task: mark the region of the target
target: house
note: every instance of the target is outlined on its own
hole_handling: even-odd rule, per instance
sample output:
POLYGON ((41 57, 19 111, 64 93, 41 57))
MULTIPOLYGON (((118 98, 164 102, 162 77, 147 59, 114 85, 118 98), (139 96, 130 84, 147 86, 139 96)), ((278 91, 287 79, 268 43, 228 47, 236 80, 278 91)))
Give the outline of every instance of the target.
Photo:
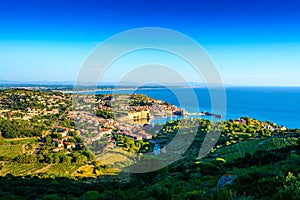
POLYGON ((144 139, 152 139, 152 135, 147 133, 144 133, 143 136, 144 139))
POLYGON ((75 143, 71 142, 66 142, 64 143, 66 148, 67 149, 75 148, 76 147, 75 143))
POLYGON ((68 135, 69 129, 68 128, 58 127, 57 128, 57 134, 63 135, 61 136, 64 137, 68 135))
POLYGON ((232 122, 239 124, 246 124, 246 120, 244 119, 239 118, 235 120, 232 122))
POLYGON ((262 128, 267 129, 273 131, 276 129, 272 126, 270 125, 266 125, 268 126, 265 126, 262 128))
POLYGON ((281 126, 279 129, 279 130, 284 131, 288 130, 287 129, 285 126, 281 126))
POLYGON ((57 147, 64 147, 63 142, 63 140, 53 139, 53 141, 57 147))
POLYGON ((142 140, 144 138, 140 135, 136 135, 138 136, 134 136, 132 137, 136 140, 142 140))
POLYGON ((71 138, 73 137, 71 136, 66 136, 62 138, 64 139, 62 140, 67 141, 71 138))
POLYGON ((102 128, 101 130, 103 135, 105 134, 109 135, 107 134, 111 134, 112 130, 113 129, 102 128))
POLYGON ((150 117, 150 112, 147 110, 143 110, 139 111, 132 111, 128 113, 128 115, 129 119, 133 120, 142 119, 150 119, 151 115, 150 117))

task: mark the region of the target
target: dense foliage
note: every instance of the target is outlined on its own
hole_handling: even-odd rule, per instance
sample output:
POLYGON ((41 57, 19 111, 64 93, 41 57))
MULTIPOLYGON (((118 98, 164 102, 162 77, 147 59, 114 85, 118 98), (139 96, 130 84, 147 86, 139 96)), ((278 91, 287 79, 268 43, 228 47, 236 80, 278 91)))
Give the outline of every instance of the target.
POLYGON ((8 138, 27 137, 41 137, 43 131, 47 130, 47 126, 45 124, 32 122, 23 120, 9 120, 1 118, 0 119, 0 130, 4 138, 8 138))
MULTIPOLYGON (((96 180, 82 179, 75 180, 68 178, 51 178, 46 174, 35 175, 24 177, 14 177, 8 174, 0 180, 0 194, 2 197, 19 198, 24 197, 30 199, 42 198, 45 199, 114 199, 132 199, 138 197, 142 199, 231 199, 299 199, 300 195, 299 191, 300 181, 299 172, 300 156, 299 145, 295 146, 269 152, 265 151, 259 151, 252 155, 247 154, 245 157, 226 163, 217 160, 213 161, 199 161, 191 154, 187 154, 184 158, 169 166, 158 171, 142 174, 131 174, 128 182, 120 179, 112 179, 109 177, 104 177, 96 180), (230 172, 236 174, 237 178, 232 185, 228 185, 221 189, 216 187, 219 178, 226 172, 230 172)), ((23 162, 28 162, 32 157, 20 158, 23 162)), ((192 149, 188 151, 191 153, 192 149)))
POLYGON ((112 112, 111 111, 103 110, 98 110, 97 109, 96 114, 97 117, 101 117, 105 119, 114 118, 114 116, 112 112))

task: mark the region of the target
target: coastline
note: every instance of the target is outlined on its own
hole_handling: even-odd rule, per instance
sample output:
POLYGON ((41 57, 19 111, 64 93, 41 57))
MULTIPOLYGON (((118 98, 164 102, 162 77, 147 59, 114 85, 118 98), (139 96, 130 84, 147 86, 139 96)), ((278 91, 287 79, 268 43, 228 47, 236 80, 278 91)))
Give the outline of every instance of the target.
MULTIPOLYGON (((283 125, 289 128, 300 128, 300 117, 297 113, 300 109, 300 104, 298 103, 300 100, 300 87, 226 87, 227 104, 226 114, 224 120, 235 119, 244 116, 248 116, 263 121, 269 120, 281 125, 283 125)), ((151 87, 146 89, 141 89, 134 91, 137 93, 146 95, 156 99, 161 99, 174 105, 181 107, 173 93, 167 89, 161 88, 152 89, 151 87)), ((211 108, 209 91, 205 88, 193 88, 200 103, 199 108, 195 108, 191 105, 184 108, 191 113, 200 111, 199 109, 208 111, 209 113, 211 108)), ((110 94, 113 90, 111 89, 107 90, 100 89, 95 93, 100 94, 110 94)), ((129 90, 121 89, 116 91, 116 93, 125 93, 129 90)), ((174 90, 179 90, 184 92, 185 89, 181 88, 177 88, 174 90)), ((85 94, 86 92, 81 93, 85 94)))

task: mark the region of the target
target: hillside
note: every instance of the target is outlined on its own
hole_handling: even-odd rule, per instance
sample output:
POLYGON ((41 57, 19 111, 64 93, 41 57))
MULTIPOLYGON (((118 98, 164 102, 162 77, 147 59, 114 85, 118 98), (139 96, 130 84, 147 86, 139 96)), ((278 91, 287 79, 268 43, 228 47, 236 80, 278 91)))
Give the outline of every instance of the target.
MULTIPOLYGON (((74 111, 70 112, 70 96, 62 93, 42 92, 26 90, 1 90, 0 102, 1 108, 0 129, 2 136, 0 140, 0 197, 8 199, 131 199, 135 198, 146 199, 299 199, 300 175, 300 146, 298 129, 289 129, 268 121, 264 122, 247 117, 215 123, 204 119, 186 119, 170 121, 163 125, 147 126, 138 129, 137 134, 151 135, 151 139, 134 137, 124 132, 111 113, 111 97, 107 95, 98 96, 94 99, 85 99, 97 106, 96 112, 92 119, 96 118, 97 123, 93 121, 93 126, 97 127, 96 135, 92 135, 94 130, 91 125, 80 127, 72 121, 82 115, 74 115, 74 111), (139 167, 143 169, 168 162, 181 152, 180 158, 158 170, 146 173, 127 173, 126 170, 131 170, 139 167), (205 156, 200 156, 201 146, 210 141, 216 143, 205 156), (90 135, 93 139, 89 143, 85 143, 84 138, 90 135), (158 146, 156 154, 151 153, 158 146), (102 135, 98 138, 99 131, 102 135)), ((157 102, 162 106, 170 106, 169 104, 152 99, 142 95, 131 96, 128 101, 124 95, 117 97, 123 101, 127 101, 133 106, 149 106, 157 102)))

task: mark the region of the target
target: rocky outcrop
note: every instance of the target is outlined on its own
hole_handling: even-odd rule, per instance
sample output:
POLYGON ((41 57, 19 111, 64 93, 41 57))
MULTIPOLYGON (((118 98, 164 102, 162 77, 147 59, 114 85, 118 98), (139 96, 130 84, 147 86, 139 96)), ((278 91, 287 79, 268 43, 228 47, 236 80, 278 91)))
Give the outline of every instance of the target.
POLYGON ((227 185, 231 185, 236 177, 238 176, 234 175, 229 174, 229 175, 226 174, 222 176, 219 180, 217 184, 218 189, 219 188, 223 188, 225 185, 229 184, 227 185))

